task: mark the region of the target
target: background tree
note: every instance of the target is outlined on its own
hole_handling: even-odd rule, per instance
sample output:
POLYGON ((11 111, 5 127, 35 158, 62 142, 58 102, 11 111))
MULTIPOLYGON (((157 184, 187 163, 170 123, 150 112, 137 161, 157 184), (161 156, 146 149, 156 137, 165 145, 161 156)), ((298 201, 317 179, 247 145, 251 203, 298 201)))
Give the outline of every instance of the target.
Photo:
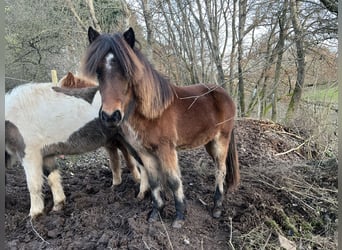
POLYGON ((299 13, 297 4, 296 0, 290 0, 290 5, 291 17, 294 33, 295 39, 294 37, 296 48, 296 56, 297 76, 296 83, 286 115, 287 119, 291 118, 295 109, 298 107, 298 104, 301 97, 303 84, 305 79, 305 60, 304 41, 303 30, 302 25, 299 19, 299 13))
MULTIPOLYGON (((57 2, 50 3, 33 0, 29 6, 25 1, 20 0, 16 1, 5 1, 6 6, 5 10, 6 16, 5 18, 6 22, 5 33, 6 49, 5 53, 6 57, 6 76, 9 72, 11 78, 24 79, 24 81, 45 81, 49 79, 45 76, 51 69, 56 67, 54 60, 60 60, 57 55, 62 53, 65 45, 60 42, 68 39, 68 33, 61 34, 57 27, 66 25, 65 20, 66 14, 57 2), (39 8, 36 7, 39 3, 39 8)), ((7 78, 6 83, 10 85, 15 83, 16 79, 7 78)))
POLYGON ((128 27, 129 23, 130 13, 125 2, 120 0, 114 1, 73 0, 41 1, 33 0, 28 5, 25 1, 20 0, 16 1, 5 1, 6 25, 5 29, 6 53, 6 90, 20 83, 32 81, 39 82, 51 80, 50 73, 51 69, 56 69, 59 76, 63 76, 69 71, 78 72, 82 55, 87 45, 87 37, 86 32, 89 26, 93 26, 100 30, 109 32, 128 27))
POLYGON ((244 80, 243 65, 242 67, 243 61, 243 42, 244 38, 245 26, 247 15, 246 10, 247 12, 247 0, 241 0, 238 5, 239 7, 239 15, 238 21, 239 19, 238 30, 238 44, 237 42, 238 50, 238 61, 237 59, 238 67, 238 82, 239 108, 239 115, 241 116, 245 116, 245 95, 244 80))
MULTIPOLYGON (((308 86, 318 86, 336 81, 336 53, 333 48, 337 43, 337 0, 292 1, 292 6, 298 7, 296 12, 290 11, 290 0, 273 1, 263 0, 252 1, 222 0, 218 1, 206 0, 169 0, 165 1, 155 0, 128 1, 122 0, 85 0, 59 0, 52 2, 31 1, 29 6, 23 0, 13 1, 5 0, 6 23, 6 86, 27 81, 50 81, 50 69, 57 69, 59 77, 70 71, 77 72, 87 43, 86 31, 89 25, 103 32, 123 31, 130 26, 134 28, 142 50, 159 70, 172 79, 175 84, 184 85, 202 82, 210 82, 224 86, 237 102, 240 115, 283 120, 288 110, 302 104, 302 94, 297 93, 308 86), (305 59, 299 52, 304 53, 305 59)), ((295 108, 291 112, 295 115, 295 108)))
POLYGON ((146 28, 146 46, 147 56, 150 61, 153 62, 153 30, 152 15, 150 5, 150 0, 141 0, 142 7, 143 11, 143 15, 145 20, 146 28))

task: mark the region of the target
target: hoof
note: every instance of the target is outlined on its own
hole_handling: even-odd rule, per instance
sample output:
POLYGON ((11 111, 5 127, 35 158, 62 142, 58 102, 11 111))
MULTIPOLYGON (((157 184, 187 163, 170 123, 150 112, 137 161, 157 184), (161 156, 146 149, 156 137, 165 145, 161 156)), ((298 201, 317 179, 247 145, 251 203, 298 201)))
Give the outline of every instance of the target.
POLYGON ((58 211, 62 210, 65 204, 65 201, 61 201, 63 202, 60 202, 54 205, 52 210, 54 211, 58 211))
POLYGON ((178 220, 180 219, 176 220, 172 223, 172 227, 178 229, 182 228, 183 224, 184 226, 185 220, 178 220))
POLYGON ((109 188, 113 191, 117 190, 115 189, 121 184, 115 184, 117 185, 111 184, 113 185, 109 188))
POLYGON ((122 179, 120 178, 116 178, 118 179, 113 179, 112 186, 117 186, 121 184, 122 183, 122 179))
POLYGON ((218 208, 215 208, 213 211, 213 217, 216 218, 220 218, 222 214, 222 210, 218 208))
POLYGON ((149 223, 152 223, 159 220, 159 214, 158 210, 153 209, 150 214, 148 220, 149 223))
POLYGON ((37 212, 35 213, 30 213, 29 216, 31 219, 37 219, 39 217, 43 216, 44 213, 42 212, 37 212))
POLYGON ((137 198, 140 202, 141 201, 145 198, 145 193, 143 192, 139 192, 138 196, 137 194, 137 198))

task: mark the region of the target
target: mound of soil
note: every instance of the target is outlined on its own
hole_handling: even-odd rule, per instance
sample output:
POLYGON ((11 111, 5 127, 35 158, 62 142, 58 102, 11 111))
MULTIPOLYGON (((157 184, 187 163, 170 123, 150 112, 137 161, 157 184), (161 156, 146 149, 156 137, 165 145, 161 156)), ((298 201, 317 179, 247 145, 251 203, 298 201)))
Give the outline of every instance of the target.
POLYGON ((185 225, 180 229, 173 229, 171 225, 174 214, 173 198, 169 190, 165 191, 166 206, 160 221, 150 224, 146 220, 151 207, 151 200, 148 195, 142 202, 136 199, 139 187, 133 180, 123 161, 123 183, 113 190, 111 186, 112 178, 106 154, 103 149, 79 156, 68 156, 64 159, 59 159, 67 201, 63 211, 52 212, 52 197, 48 185, 44 187, 46 214, 32 221, 28 216, 30 204, 24 171, 19 165, 7 170, 5 226, 6 249, 230 249, 259 249, 264 246, 268 249, 290 248, 293 244, 308 249, 337 249, 337 163, 335 159, 324 161, 307 159, 315 149, 305 143, 305 139, 280 125, 270 122, 246 119, 237 121, 235 131, 241 171, 241 185, 236 192, 227 194, 224 204, 224 211, 220 219, 211 218, 215 179, 215 166, 203 148, 178 153, 187 203, 187 216, 185 225))

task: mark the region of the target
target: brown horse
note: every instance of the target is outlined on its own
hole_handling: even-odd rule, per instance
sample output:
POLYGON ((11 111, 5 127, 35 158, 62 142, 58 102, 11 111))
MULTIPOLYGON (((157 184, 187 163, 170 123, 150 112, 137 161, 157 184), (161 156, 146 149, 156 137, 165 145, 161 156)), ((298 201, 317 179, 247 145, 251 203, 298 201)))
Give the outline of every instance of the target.
POLYGON ((90 43, 83 64, 83 74, 93 77, 97 76, 102 100, 102 104, 99 115, 103 123, 108 127, 115 127, 120 125, 123 120, 127 119, 132 128, 136 133, 142 147, 139 151, 147 174, 152 194, 153 208, 149 216, 149 221, 155 221, 164 206, 160 193, 162 184, 166 184, 174 194, 176 214, 173 227, 180 228, 185 223, 185 200, 177 156, 177 149, 189 149, 205 145, 206 149, 217 165, 213 217, 221 217, 225 178, 229 191, 237 188, 240 178, 237 152, 235 147, 233 127, 234 128, 235 106, 232 100, 222 87, 215 85, 207 85, 201 84, 185 87, 181 87, 171 84, 169 80, 155 70, 135 45, 135 36, 132 28, 123 33, 109 34, 100 34, 90 27, 88 31, 88 36, 90 43))
POLYGON ((68 73, 68 74, 61 79, 58 84, 60 87, 69 88, 80 88, 93 87, 98 86, 98 83, 88 78, 79 76, 75 76, 73 73, 69 72, 68 73))
MULTIPOLYGON (((109 156, 109 164, 113 174, 113 187, 119 185, 122 181, 121 177, 122 173, 119 154, 118 149, 122 152, 126 162, 128 168, 132 174, 135 181, 140 182, 141 178, 137 166, 136 162, 130 155, 126 148, 116 143, 112 143, 104 147, 107 152, 109 156)), ((61 79, 58 84, 63 88, 68 88, 64 93, 62 89, 55 89, 56 91, 61 92, 68 95, 79 97, 86 100, 91 102, 93 100, 96 89, 94 88, 94 91, 89 91, 90 87, 97 87, 98 83, 86 77, 77 76, 70 72, 61 79), (83 92, 77 90, 81 88, 85 88, 83 92), (77 89, 75 93, 69 89, 77 89)), ((141 185, 142 189, 138 196, 141 200, 142 199, 147 188, 144 179, 141 185)))

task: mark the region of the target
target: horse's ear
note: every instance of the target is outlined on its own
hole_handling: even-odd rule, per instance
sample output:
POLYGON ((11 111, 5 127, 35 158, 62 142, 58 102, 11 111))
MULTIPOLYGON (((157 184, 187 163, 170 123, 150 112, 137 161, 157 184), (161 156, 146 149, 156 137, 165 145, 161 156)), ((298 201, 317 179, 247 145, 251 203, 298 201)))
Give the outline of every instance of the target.
POLYGON ((67 79, 73 79, 74 77, 74 75, 70 72, 68 72, 67 77, 67 79))
POLYGON ((75 80, 75 79, 74 75, 70 72, 68 72, 67 76, 63 84, 63 86, 68 87, 74 86, 76 85, 75 80))
POLYGON ((88 38, 90 43, 91 43, 101 34, 98 32, 90 26, 89 25, 88 32, 88 38))
POLYGON ((124 37, 124 38, 128 44, 129 44, 131 48, 133 48, 135 43, 135 35, 133 29, 130 27, 126 32, 125 31, 123 35, 124 37))

